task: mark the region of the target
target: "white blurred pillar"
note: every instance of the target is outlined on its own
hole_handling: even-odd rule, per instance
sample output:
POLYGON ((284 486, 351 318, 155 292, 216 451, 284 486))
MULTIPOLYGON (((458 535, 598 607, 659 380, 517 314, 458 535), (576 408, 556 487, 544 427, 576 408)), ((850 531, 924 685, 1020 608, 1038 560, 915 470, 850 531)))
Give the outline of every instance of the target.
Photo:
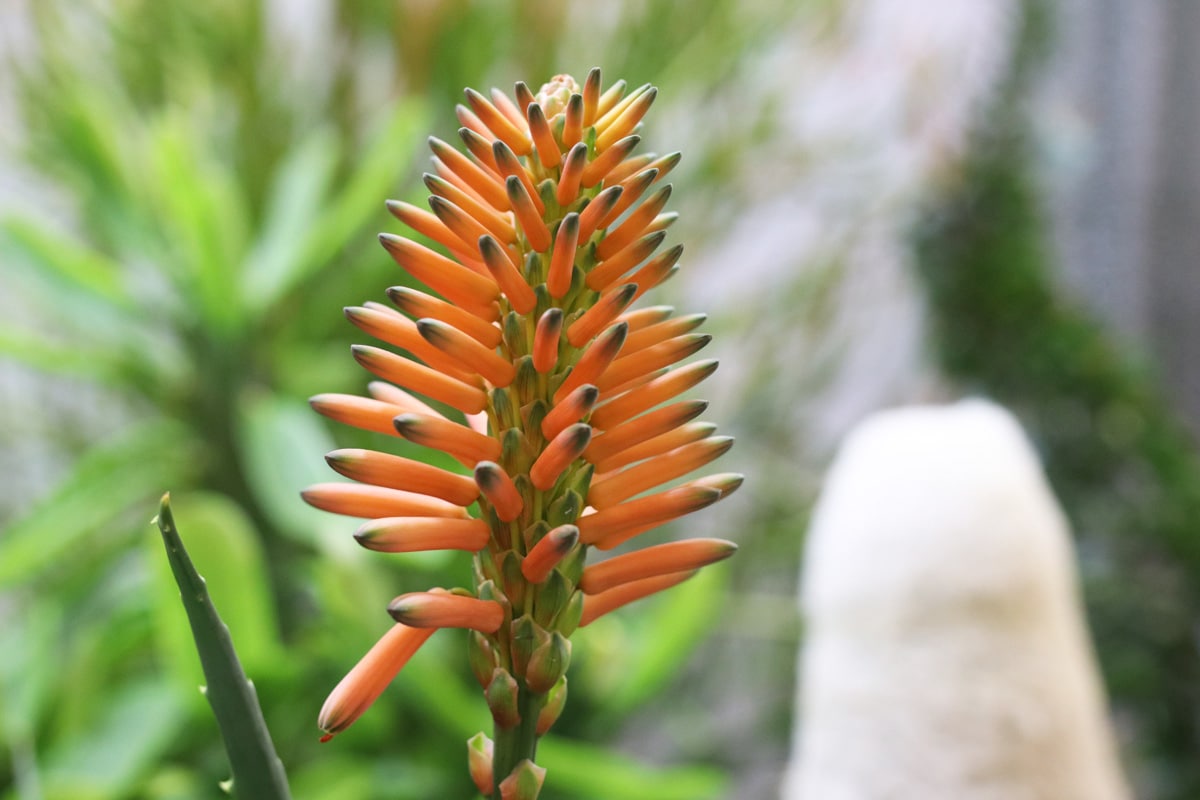
POLYGON ((1120 771, 1078 593, 1073 554, 1065 522, 1020 427, 1005 410, 977 400, 943 408, 918 408, 880 413, 859 426, 842 446, 814 515, 803 576, 802 604, 807 623, 793 764, 782 794, 785 800, 1121 800, 1131 797, 1120 771))

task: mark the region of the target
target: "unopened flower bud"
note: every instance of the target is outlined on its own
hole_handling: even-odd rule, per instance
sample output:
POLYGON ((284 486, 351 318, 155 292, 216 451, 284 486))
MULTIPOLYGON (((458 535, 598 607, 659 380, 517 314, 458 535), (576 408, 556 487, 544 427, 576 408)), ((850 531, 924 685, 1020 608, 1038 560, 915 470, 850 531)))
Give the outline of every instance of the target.
POLYGON ((502 668, 497 668, 493 673, 492 679, 485 691, 486 700, 496 725, 501 729, 510 729, 520 723, 520 714, 518 708, 519 687, 512 675, 502 668))
POLYGON ((518 763, 509 776, 500 783, 501 800, 536 800, 539 794, 544 781, 546 770, 536 765, 527 758, 518 763))
POLYGON ((536 649, 529 660, 525 675, 527 685, 533 692, 540 693, 550 690, 565 673, 570 661, 571 647, 570 642, 558 632, 552 632, 549 640, 536 649))
POLYGON ((483 732, 479 732, 467 741, 468 751, 468 763, 470 776, 481 794, 489 797, 494 790, 493 761, 494 743, 483 732))

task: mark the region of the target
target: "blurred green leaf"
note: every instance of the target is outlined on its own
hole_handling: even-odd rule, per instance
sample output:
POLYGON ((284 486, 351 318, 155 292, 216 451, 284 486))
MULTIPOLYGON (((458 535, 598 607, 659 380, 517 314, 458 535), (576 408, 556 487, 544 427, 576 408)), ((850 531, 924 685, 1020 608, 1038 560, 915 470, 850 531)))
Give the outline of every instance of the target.
POLYGON ((108 800, 129 795, 141 777, 167 750, 187 717, 176 693, 167 683, 150 680, 114 690, 97 699, 102 711, 94 725, 50 751, 45 758, 43 775, 45 800, 108 800))
POLYGON ((658 601, 638 611, 638 637, 627 644, 631 649, 628 667, 606 695, 600 709, 605 716, 621 717, 634 710, 677 676, 689 657, 712 630, 727 600, 728 579, 725 570, 719 567, 710 567, 699 572, 695 577, 664 593, 658 601))
POLYGON ((338 140, 331 130, 321 127, 309 134, 285 156, 274 176, 260 235, 247 259, 243 273, 243 291, 245 302, 253 312, 260 313, 271 306, 283 292, 317 264, 310 254, 310 241, 313 230, 323 215, 325 197, 338 160, 338 140))
POLYGON ((177 423, 155 420, 134 425, 116 437, 94 448, 79 458, 65 480, 31 512, 8 528, 0 539, 0 589, 9 588, 51 569, 68 553, 87 547, 87 540, 130 508, 165 485, 185 483, 192 473, 194 455, 184 443, 189 440, 177 423))
POLYGON ((0 324, 0 356, 28 365, 46 373, 68 375, 85 378, 104 384, 118 386, 123 384, 125 375, 121 359, 108 349, 96 349, 53 343, 42 337, 31 334, 26 330, 0 324))
POLYGON ((406 99, 397 103, 392 112, 370 139, 361 158, 354 161, 351 175, 341 190, 328 198, 322 211, 315 219, 302 248, 304 259, 295 269, 292 279, 280 288, 291 288, 334 257, 361 228, 383 208, 383 199, 396 193, 398 180, 416 153, 428 121, 424 103, 415 99, 406 99))
POLYGON ((0 222, 0 240, 6 244, 6 253, 12 256, 23 257, 45 269, 51 271, 64 281, 89 292, 93 301, 99 300, 127 310, 130 308, 129 298, 121 284, 121 266, 100 254, 63 230, 51 230, 48 224, 28 217, 11 217, 0 222))
POLYGON ((0 610, 0 728, 6 741, 32 743, 42 708, 61 674, 61 665, 53 657, 55 646, 54 637, 62 616, 62 610, 54 605, 23 602, 14 597, 9 608, 0 610))
POLYGON ((247 479, 257 499, 279 530, 299 542, 320 546, 331 537, 321 532, 335 529, 337 517, 307 506, 298 494, 309 485, 331 479, 323 456, 335 447, 318 416, 302 403, 269 394, 255 394, 241 402, 238 441, 247 469, 247 479))
POLYGON ((186 296, 192 296, 201 319, 212 335, 221 338, 232 333, 245 323, 236 278, 247 248, 247 211, 229 166, 209 152, 195 127, 182 113, 167 113, 152 127, 149 145, 149 164, 151 171, 150 201, 155 203, 154 214, 168 239, 168 256, 176 265, 180 291, 186 296))
POLYGON ((704 800, 727 797, 727 779, 720 770, 705 766, 662 768, 647 767, 607 749, 575 741, 548 736, 539 743, 538 762, 548 770, 547 787, 589 800, 704 800))

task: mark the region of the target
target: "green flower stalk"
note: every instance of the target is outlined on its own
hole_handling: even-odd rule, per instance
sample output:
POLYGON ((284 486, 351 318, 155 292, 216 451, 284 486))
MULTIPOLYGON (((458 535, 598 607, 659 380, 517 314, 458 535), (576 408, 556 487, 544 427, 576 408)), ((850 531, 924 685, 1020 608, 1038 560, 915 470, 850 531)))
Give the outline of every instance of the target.
POLYGON ((399 286, 387 290, 395 309, 372 301, 345 313, 361 330, 408 355, 365 344, 352 348, 357 361, 381 380, 369 384, 370 397, 324 394, 311 399, 315 410, 342 423, 399 437, 445 452, 464 465, 464 474, 377 451, 338 450, 326 457, 333 469, 357 483, 328 483, 308 488, 303 497, 319 509, 368 519, 354 535, 364 547, 388 553, 452 548, 473 553, 475 586, 402 594, 387 607, 396 623, 334 690, 318 716, 326 740, 356 721, 436 629, 466 628, 470 664, 494 718, 493 739, 478 734, 468 744, 470 774, 482 793, 496 800, 530 800, 539 794, 545 772, 534 763, 538 739, 553 725, 565 702, 573 632, 608 612, 676 584, 737 549, 722 539, 696 539, 644 548, 588 565, 588 551, 615 549, 652 528, 712 504, 740 486, 740 474, 716 474, 655 490, 712 462, 733 444, 710 424, 695 422, 706 404, 677 398, 715 371, 715 360, 679 364, 704 347, 711 337, 695 333, 704 315, 676 316, 668 306, 632 307, 640 297, 677 272, 682 246, 658 251, 677 215, 664 210, 672 188, 661 183, 680 156, 634 155, 641 120, 657 95, 649 85, 627 93, 623 80, 602 91, 600 70, 591 70, 582 88, 569 76, 556 76, 536 94, 519 82, 513 98, 493 89, 489 98, 468 88, 468 106, 457 107, 465 152, 432 138, 434 172, 425 176, 431 211, 389 200, 390 213, 435 247, 386 233, 379 238, 393 259, 429 292, 399 286))

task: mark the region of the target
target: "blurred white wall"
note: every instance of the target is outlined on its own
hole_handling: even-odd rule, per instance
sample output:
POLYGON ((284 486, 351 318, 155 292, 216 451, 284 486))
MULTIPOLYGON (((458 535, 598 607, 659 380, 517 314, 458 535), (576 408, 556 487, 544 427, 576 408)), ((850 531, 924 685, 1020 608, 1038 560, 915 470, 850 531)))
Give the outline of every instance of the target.
POLYGON ((1041 146, 1042 176, 1054 222, 1053 235, 1065 282, 1089 308, 1117 330, 1134 350, 1149 356, 1176 406, 1200 433, 1200 50, 1195 43, 1200 27, 1200 4, 1183 0, 1131 3, 1120 0, 1060 0, 1052 5, 1056 12, 1053 47, 1034 110, 1041 146))

